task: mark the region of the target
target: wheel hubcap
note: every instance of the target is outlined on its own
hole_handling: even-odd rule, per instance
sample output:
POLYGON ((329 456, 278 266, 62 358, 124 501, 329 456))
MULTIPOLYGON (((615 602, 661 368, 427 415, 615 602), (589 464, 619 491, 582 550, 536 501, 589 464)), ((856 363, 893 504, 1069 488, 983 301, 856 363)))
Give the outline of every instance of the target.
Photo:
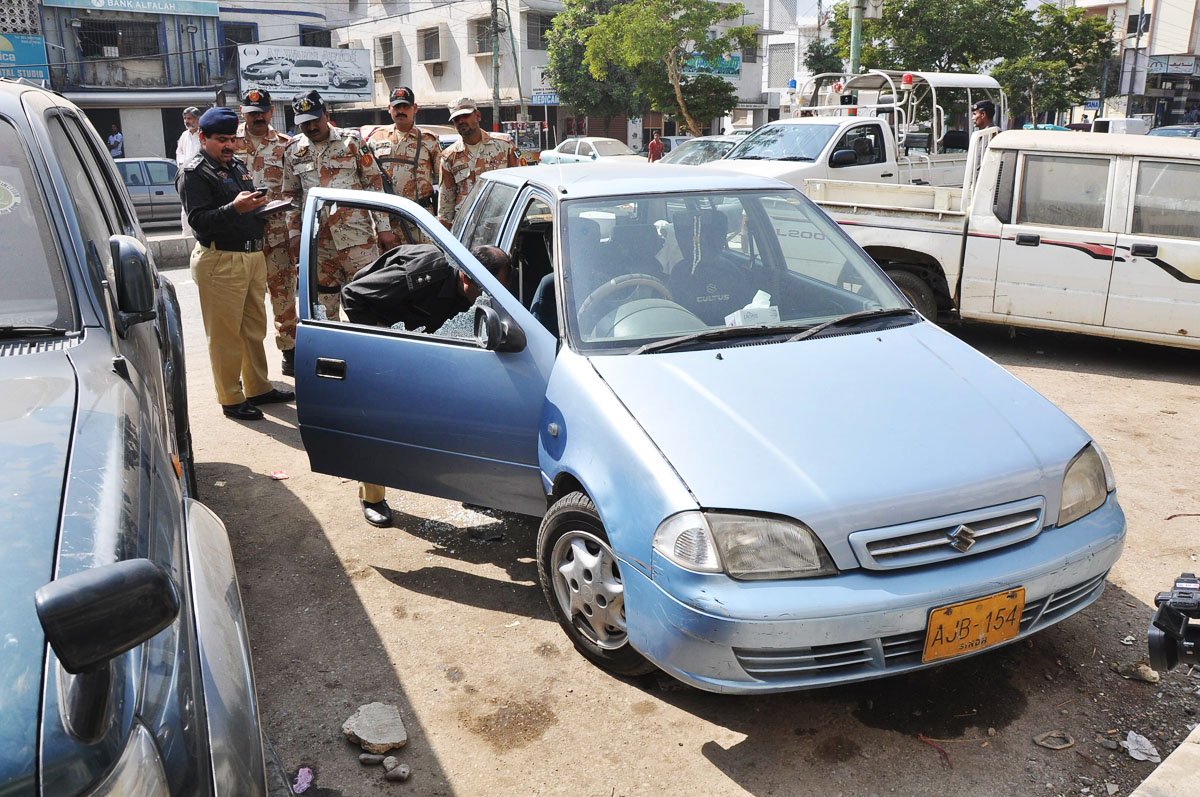
POLYGON ((627 642, 624 603, 624 591, 615 556, 607 544, 597 536, 584 531, 567 531, 556 543, 551 554, 551 570, 554 574, 554 591, 560 607, 581 635, 602 649, 617 649, 627 642))

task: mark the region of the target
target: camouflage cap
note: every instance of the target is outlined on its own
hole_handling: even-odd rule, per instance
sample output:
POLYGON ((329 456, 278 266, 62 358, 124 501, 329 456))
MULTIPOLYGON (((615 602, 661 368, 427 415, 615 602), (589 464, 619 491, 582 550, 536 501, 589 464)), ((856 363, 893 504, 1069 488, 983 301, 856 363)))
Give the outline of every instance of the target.
POLYGON ((474 101, 467 97, 461 97, 450 104, 449 108, 450 114, 449 119, 453 120, 457 117, 473 113, 477 111, 477 107, 474 101))

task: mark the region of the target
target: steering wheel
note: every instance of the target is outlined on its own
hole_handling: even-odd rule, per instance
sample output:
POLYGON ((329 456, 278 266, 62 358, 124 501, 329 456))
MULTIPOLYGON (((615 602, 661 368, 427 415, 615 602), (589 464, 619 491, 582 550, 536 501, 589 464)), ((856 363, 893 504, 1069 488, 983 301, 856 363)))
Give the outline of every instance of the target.
POLYGON ((671 300, 672 296, 666 285, 659 279, 651 275, 643 273, 633 273, 620 276, 603 283, 591 292, 581 304, 577 314, 581 330, 591 330, 598 319, 588 319, 587 316, 605 301, 623 289, 635 289, 641 287, 649 288, 658 294, 660 298, 671 300))

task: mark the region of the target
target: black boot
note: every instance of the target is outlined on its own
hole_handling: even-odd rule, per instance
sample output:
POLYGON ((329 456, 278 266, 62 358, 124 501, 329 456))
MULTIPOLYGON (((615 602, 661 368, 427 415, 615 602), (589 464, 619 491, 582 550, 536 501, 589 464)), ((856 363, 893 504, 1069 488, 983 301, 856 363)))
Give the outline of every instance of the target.
POLYGON ((282 374, 285 376, 294 376, 294 370, 295 350, 292 349, 282 351, 282 374))

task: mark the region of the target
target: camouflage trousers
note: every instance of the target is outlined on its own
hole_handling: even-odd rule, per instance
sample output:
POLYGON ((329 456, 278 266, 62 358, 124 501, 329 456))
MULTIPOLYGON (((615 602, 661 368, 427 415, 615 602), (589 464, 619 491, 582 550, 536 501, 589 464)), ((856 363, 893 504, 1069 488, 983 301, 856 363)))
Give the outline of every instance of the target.
POLYGON ((339 318, 340 298, 341 288, 352 279, 357 272, 369 265, 379 256, 378 248, 374 242, 338 250, 331 239, 319 239, 317 254, 318 261, 317 278, 318 302, 324 309, 326 318, 333 319, 339 318))
POLYGON ((297 293, 297 271, 289 256, 286 242, 276 246, 265 246, 263 251, 266 258, 266 282, 274 317, 275 343, 280 352, 290 350, 295 348, 297 317, 296 301, 297 293))

